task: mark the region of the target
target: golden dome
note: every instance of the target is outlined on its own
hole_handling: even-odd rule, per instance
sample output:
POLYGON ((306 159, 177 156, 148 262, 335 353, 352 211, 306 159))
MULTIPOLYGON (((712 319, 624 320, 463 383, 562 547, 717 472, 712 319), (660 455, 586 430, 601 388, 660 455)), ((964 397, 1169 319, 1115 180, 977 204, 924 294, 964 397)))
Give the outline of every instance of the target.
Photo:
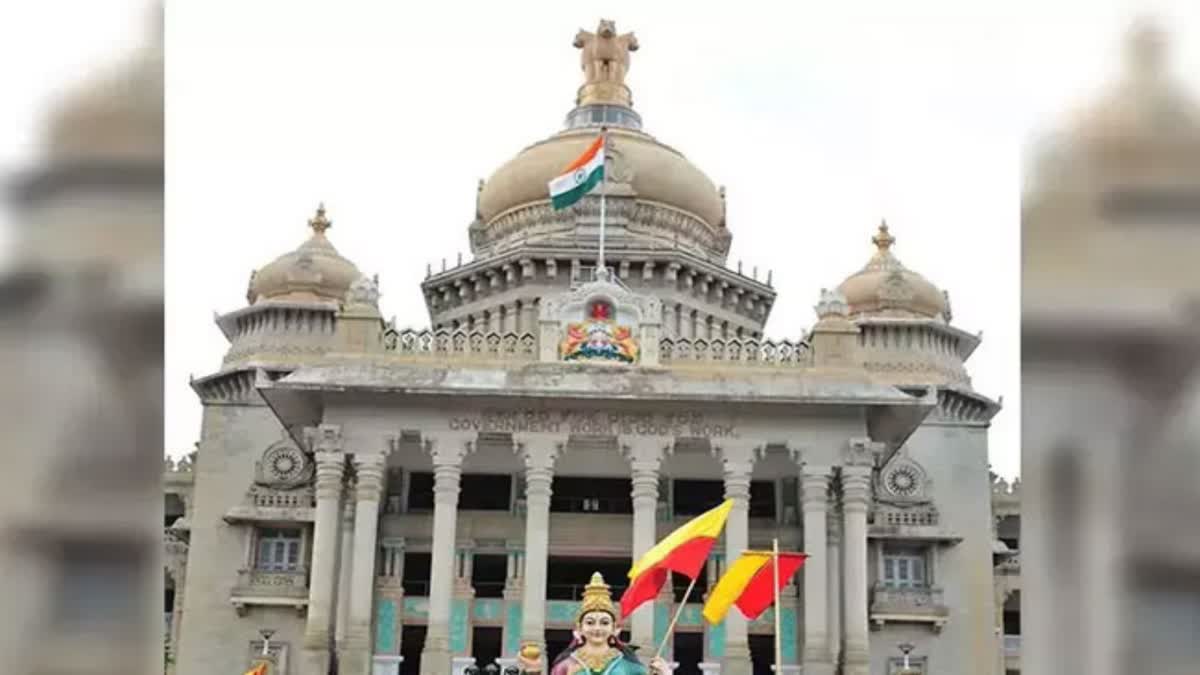
POLYGON ((890 251, 896 240, 890 233, 886 222, 881 222, 877 234, 871 239, 878 249, 862 270, 846 279, 838 288, 847 301, 851 318, 862 315, 903 316, 927 318, 945 318, 947 311, 947 302, 944 294, 933 284, 919 274, 908 269, 890 251))
POLYGON ((151 16, 151 41, 104 74, 88 81, 65 97, 49 115, 45 141, 50 160, 72 162, 110 162, 114 160, 161 161, 164 154, 164 90, 163 11, 160 3, 151 16))
MULTIPOLYGON (((660 203, 693 214, 713 228, 723 227, 724 202, 712 181, 680 153, 642 132, 630 129, 613 128, 608 131, 611 172, 610 182, 629 182, 638 200, 660 203)), ((598 127, 567 130, 528 147, 496 171, 484 184, 479 195, 479 217, 484 224, 510 209, 536 202, 549 202, 548 183, 583 152, 599 133, 598 127)))
POLYGON ((333 223, 325 216, 325 209, 323 203, 318 208, 315 216, 308 221, 313 232, 312 236, 295 250, 283 255, 255 272, 251 280, 248 301, 252 304, 265 300, 280 300, 306 302, 341 301, 353 283, 362 276, 354 264, 340 255, 326 237, 325 232, 333 223))

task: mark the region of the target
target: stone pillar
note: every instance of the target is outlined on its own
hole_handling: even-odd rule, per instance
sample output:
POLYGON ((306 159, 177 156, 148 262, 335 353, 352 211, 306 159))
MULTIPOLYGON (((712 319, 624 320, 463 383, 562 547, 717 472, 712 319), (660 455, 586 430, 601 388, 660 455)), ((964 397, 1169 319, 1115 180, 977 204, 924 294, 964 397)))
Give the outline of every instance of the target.
POLYGON ((526 467, 525 480, 526 499, 525 564, 522 593, 521 645, 533 643, 544 649, 546 590, 549 534, 548 526, 554 462, 565 440, 559 438, 529 434, 516 434, 514 438, 514 449, 521 457, 526 467))
POLYGON ((827 555, 827 509, 831 468, 806 464, 802 472, 802 498, 804 549, 810 555, 805 562, 803 574, 804 592, 804 634, 803 657, 805 675, 831 675, 833 670, 828 648, 827 555))
POLYGON ((339 572, 337 597, 338 601, 335 635, 337 647, 340 653, 345 651, 345 643, 350 614, 350 603, 352 582, 353 556, 353 530, 355 522, 355 501, 351 498, 343 500, 341 531, 341 550, 339 564, 339 572))
POLYGON ((503 310, 502 329, 504 333, 517 332, 519 319, 518 314, 519 308, 516 302, 503 304, 503 310))
POLYGON ((518 333, 537 333, 537 314, 536 299, 532 298, 528 298, 520 301, 520 315, 517 330, 518 333))
POLYGON ((843 659, 845 675, 868 675, 869 668, 868 623, 868 590, 867 513, 870 500, 871 458, 872 443, 857 439, 851 441, 851 455, 841 474, 842 496, 844 519, 843 543, 844 573, 844 642, 843 659))
POLYGON ((827 515, 827 571, 829 580, 827 596, 828 606, 828 628, 830 661, 835 667, 840 663, 841 649, 842 600, 841 567, 841 525, 838 500, 832 490, 827 515))
POLYGON ((667 302, 663 304, 663 335, 676 339, 682 337, 679 327, 678 318, 677 307, 675 303, 667 302))
MULTIPOLYGON (((731 564, 749 547, 749 514, 750 478, 754 456, 755 446, 747 444, 731 444, 720 447, 725 489, 725 498, 735 500, 725 527, 725 556, 727 564, 731 564)), ((724 619, 725 631, 725 644, 721 670, 722 675, 748 675, 752 672, 748 642, 748 622, 736 608, 732 608, 724 619)))
POLYGON ((424 675, 451 675, 450 633, 450 620, 452 605, 452 595, 455 577, 455 556, 457 513, 462 461, 472 448, 475 439, 473 435, 451 434, 425 435, 425 446, 432 456, 434 472, 434 505, 430 587, 427 632, 421 660, 420 672, 424 675))
MULTIPOLYGON (((632 558, 635 562, 653 547, 657 538, 656 518, 659 486, 659 472, 663 450, 669 443, 668 439, 632 437, 621 441, 622 449, 631 462, 633 514, 633 525, 632 558)), ((631 643, 639 646, 641 653, 652 653, 657 646, 655 642, 655 601, 638 608, 631 616, 631 643)), ((669 582, 663 588, 670 589, 669 582)))
POLYGON ((333 425, 322 425, 314 429, 306 430, 316 461, 316 495, 310 588, 304 639, 304 655, 301 672, 305 675, 325 675, 329 668, 334 586, 336 570, 338 511, 345 468, 345 456, 341 451, 341 428, 333 425))
POLYGON ((345 646, 339 672, 348 675, 367 675, 371 668, 371 632, 374 603, 375 565, 380 501, 384 488, 385 453, 356 453, 354 459, 356 474, 354 540, 352 552, 352 575, 350 593, 349 619, 345 637, 345 646))

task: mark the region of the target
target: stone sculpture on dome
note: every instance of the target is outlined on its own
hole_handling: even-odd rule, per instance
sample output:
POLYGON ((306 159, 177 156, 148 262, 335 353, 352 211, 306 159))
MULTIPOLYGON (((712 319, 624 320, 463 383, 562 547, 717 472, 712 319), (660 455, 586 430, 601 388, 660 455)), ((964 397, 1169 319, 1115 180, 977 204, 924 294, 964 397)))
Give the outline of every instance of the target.
POLYGON ((581 50, 581 66, 586 80, 580 91, 578 104, 607 103, 629 106, 631 102, 630 92, 624 81, 629 68, 629 53, 638 49, 639 45, 634 33, 618 34, 614 21, 601 19, 595 33, 580 29, 572 45, 581 50))

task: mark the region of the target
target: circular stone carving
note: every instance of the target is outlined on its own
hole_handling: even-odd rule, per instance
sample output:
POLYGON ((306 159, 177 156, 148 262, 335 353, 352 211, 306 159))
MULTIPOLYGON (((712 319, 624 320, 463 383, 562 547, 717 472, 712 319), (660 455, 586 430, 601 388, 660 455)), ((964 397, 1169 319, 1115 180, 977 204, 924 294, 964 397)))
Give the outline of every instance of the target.
POLYGON ((882 473, 881 480, 883 489, 886 493, 895 497, 907 499, 918 498, 924 496, 927 477, 923 469, 915 462, 907 458, 898 458, 886 467, 882 473))
POLYGON ((259 464, 259 483, 276 488, 289 488, 298 486, 308 482, 311 477, 313 466, 308 456, 294 444, 284 441, 272 445, 265 451, 259 464))

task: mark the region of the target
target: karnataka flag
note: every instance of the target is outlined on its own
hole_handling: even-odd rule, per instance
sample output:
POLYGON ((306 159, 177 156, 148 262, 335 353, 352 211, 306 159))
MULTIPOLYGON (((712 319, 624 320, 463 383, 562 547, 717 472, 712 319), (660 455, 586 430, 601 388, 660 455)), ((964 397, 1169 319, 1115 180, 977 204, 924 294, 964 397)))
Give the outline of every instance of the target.
POLYGON ((549 190, 554 210, 567 208, 576 202, 603 180, 605 159, 605 138, 602 134, 590 145, 584 153, 567 166, 563 173, 549 182, 549 190))
POLYGON ((655 598, 672 571, 691 578, 695 579, 703 568, 709 554, 721 532, 734 502, 727 499, 723 504, 704 513, 674 531, 652 548, 635 563, 628 575, 632 582, 620 599, 621 619, 627 617, 642 604, 655 598))
POLYGON ((247 671, 244 675, 267 675, 267 663, 263 662, 265 663, 261 663, 247 671))
POLYGON ((801 566, 808 555, 801 553, 779 553, 779 587, 775 587, 771 552, 746 551, 732 564, 711 591, 702 612, 703 616, 713 625, 723 620, 731 606, 736 605, 747 620, 755 620, 773 603, 776 591, 783 588, 801 566))

